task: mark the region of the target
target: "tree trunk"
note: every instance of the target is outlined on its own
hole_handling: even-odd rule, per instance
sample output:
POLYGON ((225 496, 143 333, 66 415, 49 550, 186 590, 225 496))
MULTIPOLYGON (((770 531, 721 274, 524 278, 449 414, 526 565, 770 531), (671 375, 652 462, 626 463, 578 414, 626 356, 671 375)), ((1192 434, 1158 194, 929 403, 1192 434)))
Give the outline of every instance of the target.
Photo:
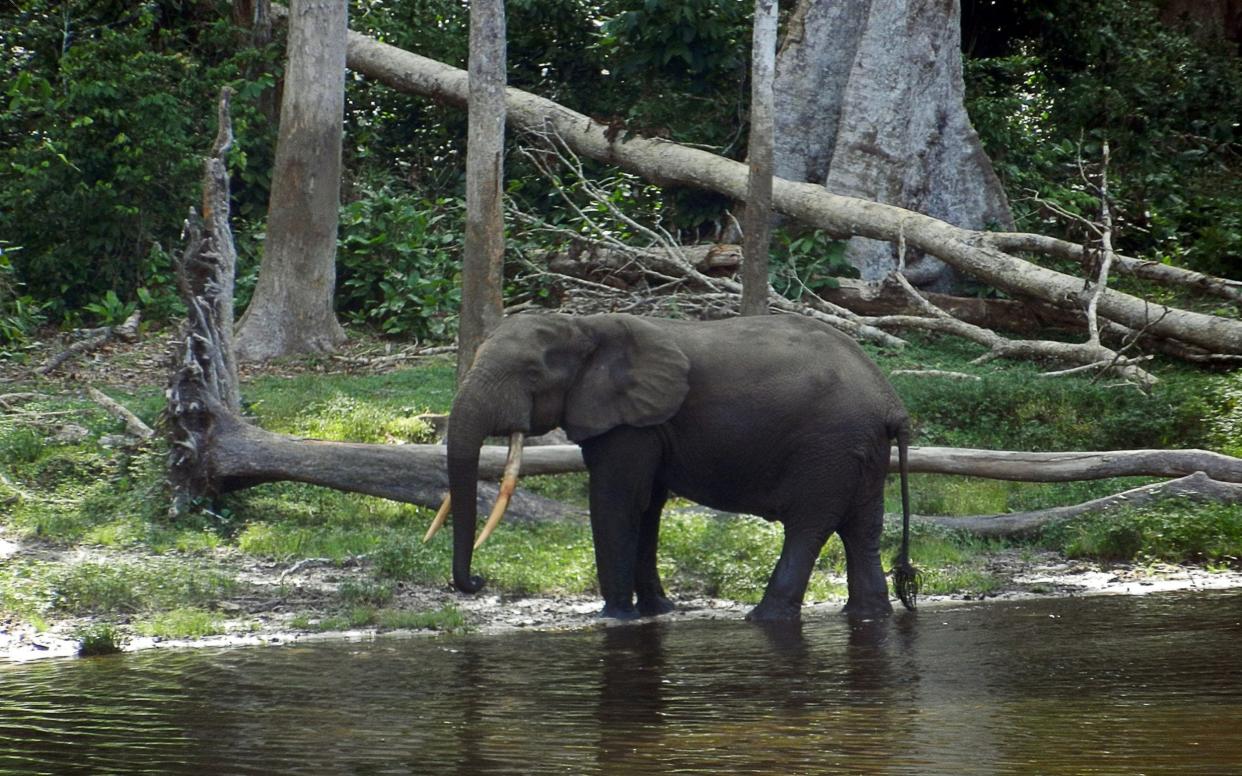
POLYGON ((295 0, 292 6, 279 133, 274 165, 264 255, 254 296, 239 325, 235 352, 241 360, 260 361, 294 353, 331 351, 346 337, 334 314, 335 263, 340 194, 347 11, 346 0, 295 0))
POLYGON ((468 143, 466 162, 466 220, 462 272, 462 295, 458 339, 458 383, 472 365, 474 352, 503 316, 502 287, 503 283, 504 231, 502 206, 503 146, 505 120, 506 52, 506 26, 503 0, 472 0, 470 6, 470 44, 469 48, 468 143))
MULTIPOLYGON (((959 1, 933 3, 913 0, 830 2, 799 0, 777 62, 775 173, 783 178, 820 184, 833 193, 891 204, 974 230, 1012 224, 1006 196, 965 111, 960 49, 959 1)), ((899 253, 892 243, 858 237, 851 240, 845 256, 869 280, 879 279, 898 267, 899 253)), ((944 290, 954 284, 954 274, 944 263, 911 255, 906 273, 916 285, 944 290)))
POLYGON ((778 0, 756 0, 754 12, 751 78, 751 105, 748 156, 748 193, 746 202, 743 253, 741 315, 765 315, 769 308, 769 252, 773 169, 774 123, 773 87, 778 11, 778 0))
MULTIPOLYGON (((208 480, 213 484, 213 496, 268 482, 295 481, 437 509, 447 491, 446 448, 441 445, 396 445, 332 442, 290 437, 259 429, 226 412, 215 413, 206 462, 208 480)), ((583 510, 520 490, 513 495, 508 514, 520 521, 569 519, 582 516, 583 510)), ((478 504, 483 513, 489 512, 499 489, 492 483, 479 483, 478 504)), ((489 453, 481 467, 481 478, 496 478, 502 470, 506 450, 502 449, 499 467, 489 453)))

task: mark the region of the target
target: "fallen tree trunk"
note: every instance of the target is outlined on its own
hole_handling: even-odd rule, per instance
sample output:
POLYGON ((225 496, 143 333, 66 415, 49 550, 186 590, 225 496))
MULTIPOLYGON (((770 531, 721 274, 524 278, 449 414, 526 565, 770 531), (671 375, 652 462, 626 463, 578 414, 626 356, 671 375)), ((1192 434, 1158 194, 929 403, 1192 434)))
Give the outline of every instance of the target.
MULTIPOLYGON (((1123 273, 1147 280, 1180 287, 1190 290, 1207 293, 1242 304, 1242 281, 1216 277, 1159 262, 1139 259, 1119 255, 1115 257, 1118 269, 1123 273)), ((1011 252, 1018 251, 1043 254, 1084 263, 1089 252, 1081 245, 1049 236, 1028 233, 998 232, 988 233, 987 239, 996 248, 1011 252)))
MULTIPOLYGON (((909 448, 909 471, 913 473, 947 474, 1013 481, 1038 482, 1065 482, 1134 476, 1181 477, 1201 471, 1214 480, 1242 483, 1242 459, 1204 450, 1136 450, 1039 453, 927 446, 909 448)), ((578 445, 537 445, 524 451, 523 474, 558 474, 586 470, 578 445)), ((482 448, 480 460, 480 477, 499 478, 507 452, 507 447, 487 445, 482 448)), ((890 462, 890 472, 899 471, 895 452, 890 462)))
MULTIPOLYGON (((443 445, 401 445, 346 443, 297 438, 266 431, 245 422, 217 407, 205 469, 218 495, 267 482, 295 481, 437 509, 448 489, 446 449, 443 445)), ((507 514, 517 521, 561 520, 585 515, 584 510, 519 490, 513 497, 507 514)), ((498 487, 491 483, 480 483, 479 510, 489 511, 497 496, 498 487)), ((498 468, 490 467, 480 477, 499 476, 505 452, 498 468)), ((529 473, 537 473, 537 467, 528 467, 529 473)))
MULTIPOLYGON (((909 247, 934 255, 971 276, 1008 293, 1040 299, 1058 306, 1077 308, 1083 279, 1043 268, 997 249, 986 233, 964 229, 903 208, 832 194, 815 184, 778 179, 773 182, 773 209, 841 238, 859 236, 892 242, 905 241, 909 247)), ((608 126, 546 99, 509 87, 506 98, 509 123, 536 132, 555 134, 577 153, 628 169, 656 183, 690 185, 745 200, 747 189, 747 166, 700 149, 686 147, 663 139, 629 136, 619 140, 608 126)), ((348 38, 347 67, 397 89, 461 106, 467 104, 467 72, 351 31, 348 38)), ((1242 354, 1242 322, 1157 304, 1108 288, 1099 297, 1100 316, 1151 334, 1190 343, 1216 353, 1242 354)), ((275 5, 273 13, 287 13, 275 5)))
POLYGON ((1034 536, 1047 527, 1091 513, 1096 513, 1123 506, 1140 506, 1157 500, 1174 497, 1188 497, 1233 504, 1242 503, 1242 484, 1216 481, 1201 471, 1178 479, 1139 487, 1076 505, 1005 515, 958 517, 914 516, 916 522, 963 531, 986 538, 1020 538, 1034 536))
MULTIPOLYGON (((930 292, 921 292, 927 301, 960 321, 988 329, 1027 334, 1043 334, 1051 330, 1079 332, 1084 328, 1084 318, 1081 310, 1070 309, 1032 300, 997 299, 960 296, 930 292)), ((890 276, 876 283, 840 277, 836 289, 819 289, 818 294, 827 300, 862 316, 920 315, 925 313, 890 276)))

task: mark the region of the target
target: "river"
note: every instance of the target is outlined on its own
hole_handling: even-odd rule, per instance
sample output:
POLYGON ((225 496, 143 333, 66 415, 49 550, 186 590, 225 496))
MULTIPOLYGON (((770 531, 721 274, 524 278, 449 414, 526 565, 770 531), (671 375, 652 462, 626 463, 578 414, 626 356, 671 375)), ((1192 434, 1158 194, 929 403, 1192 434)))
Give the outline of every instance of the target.
POLYGON ((817 616, 798 626, 763 628, 740 621, 658 622, 571 632, 376 640, 369 642, 153 652, 0 666, 0 773, 266 774, 270 773, 565 774, 782 773, 825 774, 1242 774, 1242 591, 1213 591, 935 605, 885 621, 852 622, 842 616, 817 616))

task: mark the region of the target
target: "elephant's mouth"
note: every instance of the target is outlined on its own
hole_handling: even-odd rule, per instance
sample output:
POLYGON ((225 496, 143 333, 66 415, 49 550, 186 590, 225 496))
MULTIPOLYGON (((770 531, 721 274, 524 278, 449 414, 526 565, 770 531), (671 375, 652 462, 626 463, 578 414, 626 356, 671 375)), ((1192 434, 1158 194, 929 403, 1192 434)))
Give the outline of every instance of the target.
MULTIPOLYGON (((478 549, 494 531, 503 517, 516 487, 521 466, 524 441, 524 433, 515 432, 510 435, 508 451, 501 484, 497 500, 482 530, 474 544, 474 549, 478 549)), ((440 507, 424 538, 424 543, 430 540, 444 524, 451 509, 451 494, 446 494, 440 507)))

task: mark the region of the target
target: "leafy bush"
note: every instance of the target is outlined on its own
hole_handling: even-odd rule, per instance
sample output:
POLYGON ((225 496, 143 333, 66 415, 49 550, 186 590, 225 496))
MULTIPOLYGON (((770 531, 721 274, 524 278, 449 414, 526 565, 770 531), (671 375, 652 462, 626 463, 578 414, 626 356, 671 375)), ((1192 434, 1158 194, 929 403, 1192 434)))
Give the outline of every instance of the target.
POLYGON ((1184 264, 1215 274, 1237 275, 1236 257, 1242 249, 1242 176, 1238 161, 1242 138, 1242 61, 1230 43, 1208 41, 1160 20, 1160 3, 1150 0, 1052 0, 1046 3, 1003 5, 999 33, 1017 31, 1001 56, 966 60, 967 102, 971 118, 1010 195, 1020 227, 1033 231, 1064 232, 1029 195, 1034 192, 1073 213, 1095 218, 1099 207, 1079 176, 1079 157, 1092 168, 1098 163, 1103 140, 1111 144, 1110 190, 1120 231, 1114 236, 1120 250, 1184 264))
POLYGON ((455 335, 460 298, 460 250, 465 213, 460 203, 448 200, 429 202, 409 194, 398 194, 382 187, 342 207, 338 256, 338 309, 349 319, 374 325, 385 333, 423 340, 444 341, 455 335))
POLYGON ((0 239, 0 358, 12 357, 28 344, 36 329, 45 322, 44 305, 28 294, 21 293, 24 285, 17 279, 11 256, 19 249, 8 245, 6 241, 0 239))
POLYGON ((123 651, 127 639, 123 632, 115 624, 104 622, 83 625, 73 633, 73 637, 79 642, 78 651, 79 657, 89 657, 115 654, 123 651))
MULTIPOLYGON (((276 54, 277 46, 258 54, 236 44, 225 3, 150 2, 125 11, 112 5, 35 0, 0 11, 0 49, 6 66, 0 87, 6 98, 0 110, 0 232, 24 248, 14 259, 17 275, 35 299, 50 302, 54 315, 69 316, 112 291, 120 304, 133 303, 140 288, 163 303, 175 295, 163 246, 174 246, 187 207, 195 202, 200 170, 198 154, 214 134, 216 93, 225 82, 239 87, 234 104, 235 123, 239 125, 237 159, 242 167, 248 150, 271 144, 265 121, 244 86, 247 60, 276 54)), ((267 192, 248 188, 243 177, 234 193, 240 204, 257 194, 265 204, 267 192)))
POLYGON ((845 260, 846 242, 829 238, 823 230, 817 229, 797 235, 787 229, 778 229, 773 236, 770 264, 770 280, 777 292, 796 301, 808 292, 813 294, 825 289, 839 289, 838 277, 859 277, 859 271, 845 260))

